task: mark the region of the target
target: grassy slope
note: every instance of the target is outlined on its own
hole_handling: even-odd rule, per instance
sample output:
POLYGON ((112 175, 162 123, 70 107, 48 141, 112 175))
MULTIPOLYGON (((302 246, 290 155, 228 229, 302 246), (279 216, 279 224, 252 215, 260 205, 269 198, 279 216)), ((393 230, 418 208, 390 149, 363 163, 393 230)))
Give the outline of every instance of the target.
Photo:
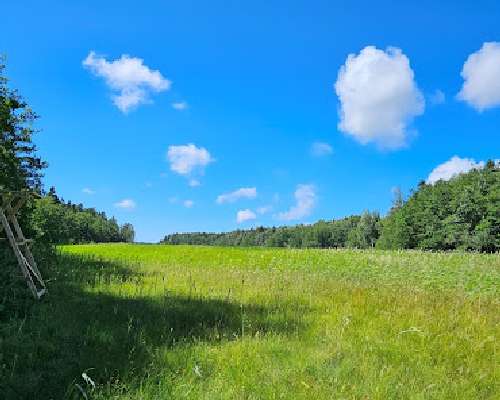
POLYGON ((23 320, 13 320, 1 326, 0 398, 79 398, 77 383, 93 398, 142 399, 176 398, 203 399, 307 399, 311 398, 370 399, 495 399, 500 395, 498 345, 500 314, 500 255, 463 254, 436 254, 416 252, 344 251, 148 246, 128 245, 64 246, 58 266, 51 271, 50 295, 23 320), (80 378, 84 371, 99 384, 95 391, 80 378))

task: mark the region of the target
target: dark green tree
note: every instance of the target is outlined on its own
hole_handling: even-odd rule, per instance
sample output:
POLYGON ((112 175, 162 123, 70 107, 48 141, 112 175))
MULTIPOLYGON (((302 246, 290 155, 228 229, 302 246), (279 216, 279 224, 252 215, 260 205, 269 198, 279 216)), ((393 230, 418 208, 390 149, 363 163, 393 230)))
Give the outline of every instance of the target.
POLYGON ((0 189, 9 190, 17 190, 28 188, 41 191, 42 170, 47 166, 36 154, 36 147, 33 143, 33 136, 35 132, 33 124, 37 116, 15 90, 10 89, 7 85, 8 81, 4 75, 5 67, 4 58, 0 56, 0 189))
POLYGON ((121 226, 120 231, 120 235, 123 241, 128 243, 132 243, 134 240, 135 236, 135 232, 133 227, 131 223, 126 223, 121 226))

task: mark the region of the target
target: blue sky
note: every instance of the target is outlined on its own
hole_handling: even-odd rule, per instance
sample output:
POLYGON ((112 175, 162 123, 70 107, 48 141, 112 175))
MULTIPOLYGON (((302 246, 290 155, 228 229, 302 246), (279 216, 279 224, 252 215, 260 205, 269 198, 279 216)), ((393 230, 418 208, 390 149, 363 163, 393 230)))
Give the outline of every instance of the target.
POLYGON ((255 226, 313 222, 376 209, 384 213, 391 206, 391 189, 399 185, 406 194, 421 180, 445 178, 500 156, 500 4, 495 1, 346 2, 312 1, 226 1, 163 1, 9 2, 3 5, 0 51, 8 57, 7 75, 41 117, 37 125, 42 131, 36 139, 41 154, 50 164, 45 181, 47 187, 54 185, 64 198, 91 206, 134 224, 139 241, 157 241, 167 233, 179 231, 217 231, 255 226))

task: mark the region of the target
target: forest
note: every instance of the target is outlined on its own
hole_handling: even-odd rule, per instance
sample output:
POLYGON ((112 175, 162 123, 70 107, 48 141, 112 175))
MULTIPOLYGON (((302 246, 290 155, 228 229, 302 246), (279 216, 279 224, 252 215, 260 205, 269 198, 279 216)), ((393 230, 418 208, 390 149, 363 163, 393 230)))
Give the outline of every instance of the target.
POLYGON ((333 221, 320 221, 311 225, 304 225, 277 227, 259 227, 247 230, 240 230, 224 233, 178 233, 165 236, 162 243, 175 245, 182 244, 228 246, 258 246, 304 248, 338 248, 343 247, 364 249, 374 247, 382 249, 462 250, 493 252, 500 250, 500 164, 490 160, 480 169, 476 169, 457 176, 447 181, 439 181, 433 184, 426 184, 423 180, 405 201, 400 191, 396 191, 392 208, 384 218, 377 212, 364 211, 361 215, 355 215, 333 221))

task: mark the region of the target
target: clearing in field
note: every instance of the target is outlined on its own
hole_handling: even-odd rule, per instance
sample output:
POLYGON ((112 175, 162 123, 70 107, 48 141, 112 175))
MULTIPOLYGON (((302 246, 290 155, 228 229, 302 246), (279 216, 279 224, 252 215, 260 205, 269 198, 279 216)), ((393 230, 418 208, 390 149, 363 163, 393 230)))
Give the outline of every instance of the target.
POLYGON ((482 254, 328 250, 252 249, 148 245, 87 245, 62 247, 50 278, 51 294, 35 308, 28 320, 11 325, 3 340, 2 381, 7 395, 13 398, 83 398, 146 399, 403 399, 495 399, 499 392, 498 355, 500 256, 482 254))

